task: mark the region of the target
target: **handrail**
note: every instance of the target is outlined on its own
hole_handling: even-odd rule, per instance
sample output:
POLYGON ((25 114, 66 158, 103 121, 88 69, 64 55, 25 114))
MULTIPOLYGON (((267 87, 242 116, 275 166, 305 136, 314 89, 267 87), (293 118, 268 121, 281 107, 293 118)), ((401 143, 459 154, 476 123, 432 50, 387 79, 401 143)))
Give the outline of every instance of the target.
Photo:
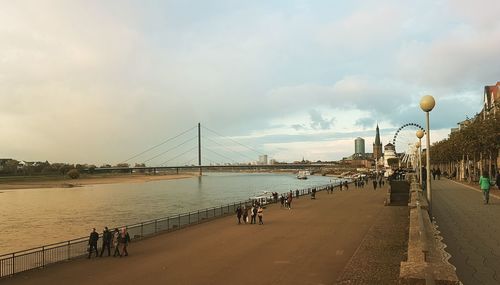
MULTIPOLYGON (((27 270, 44 267, 49 264, 51 264, 80 257, 87 254, 88 237, 82 237, 73 239, 4 254, 0 254, 0 278, 13 275, 27 270)), ((156 219, 144 221, 122 226, 117 228, 127 228, 130 233, 133 240, 156 234, 160 232, 166 232, 176 230, 189 225, 194 225, 206 220, 224 216, 234 213, 236 206, 247 205, 251 202, 251 199, 244 200, 207 208, 200 210, 190 211, 156 219), (154 227, 154 229, 149 230, 144 227, 154 227), (136 230, 138 235, 133 235, 136 230), (188 220, 183 222, 182 218, 188 220)), ((298 190, 301 196, 308 195, 311 189, 315 188, 319 191, 324 190, 328 187, 338 187, 342 179, 330 183, 298 190)), ((286 194, 290 191, 288 191, 277 194, 286 194)), ((293 191, 294 196, 296 191, 293 191)))

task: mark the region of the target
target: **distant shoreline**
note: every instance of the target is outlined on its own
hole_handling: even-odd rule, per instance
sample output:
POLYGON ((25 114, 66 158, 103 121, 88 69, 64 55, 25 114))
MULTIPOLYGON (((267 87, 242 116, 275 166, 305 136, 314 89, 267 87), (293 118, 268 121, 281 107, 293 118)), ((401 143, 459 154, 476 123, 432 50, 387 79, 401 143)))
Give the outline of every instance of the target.
POLYGON ((0 179, 0 190, 18 190, 27 189, 50 188, 69 188, 103 184, 134 183, 143 183, 153 181, 181 179, 196 177, 199 174, 191 173, 184 173, 182 174, 159 174, 155 175, 137 174, 126 174, 104 175, 90 175, 81 177, 77 179, 71 179, 67 177, 53 177, 49 176, 33 177, 4 177, 0 179))

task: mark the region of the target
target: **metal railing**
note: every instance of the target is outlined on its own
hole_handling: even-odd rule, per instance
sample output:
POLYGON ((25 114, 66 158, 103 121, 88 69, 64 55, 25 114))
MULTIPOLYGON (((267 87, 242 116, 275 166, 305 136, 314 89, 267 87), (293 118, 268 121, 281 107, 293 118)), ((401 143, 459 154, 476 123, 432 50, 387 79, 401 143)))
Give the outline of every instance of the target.
MULTIPOLYGON (((0 278, 13 275, 28 270, 45 267, 47 265, 63 261, 71 260, 77 258, 88 255, 88 237, 83 237, 74 239, 11 253, 0 255, 0 278)), ((154 235, 161 232, 165 232, 177 230, 187 226, 196 224, 216 218, 234 214, 238 206, 251 206, 252 200, 247 200, 185 213, 158 219, 151 220, 124 226, 118 228, 126 228, 132 240, 135 240, 154 235)), ((327 184, 299 190, 299 196, 307 195, 311 193, 314 187, 318 191, 325 190, 328 186, 337 187, 337 184, 327 184)), ((292 191, 294 197, 296 197, 296 191, 292 191)), ((280 194, 286 194, 290 192, 284 192, 280 194)))

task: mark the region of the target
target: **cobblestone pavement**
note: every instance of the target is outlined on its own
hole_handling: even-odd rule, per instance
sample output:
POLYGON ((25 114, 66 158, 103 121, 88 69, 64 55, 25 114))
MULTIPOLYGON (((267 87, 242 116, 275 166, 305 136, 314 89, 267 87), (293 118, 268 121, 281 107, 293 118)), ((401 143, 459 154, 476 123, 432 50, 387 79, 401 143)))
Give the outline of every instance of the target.
POLYGON ((344 270, 341 276, 337 281, 337 285, 351 284, 368 285, 385 284, 383 285, 399 284, 400 263, 407 259, 407 254, 409 226, 409 210, 407 206, 388 206, 383 209, 379 215, 377 220, 369 230, 360 245, 344 270))
POLYGON ((457 275, 464 285, 478 285, 482 284, 491 285, 500 284, 500 200, 495 197, 490 197, 490 204, 484 205, 482 199, 482 194, 468 186, 445 179, 432 181, 433 197, 433 215, 444 239, 443 241, 447 246, 446 251, 452 255, 450 261, 457 269, 457 275))

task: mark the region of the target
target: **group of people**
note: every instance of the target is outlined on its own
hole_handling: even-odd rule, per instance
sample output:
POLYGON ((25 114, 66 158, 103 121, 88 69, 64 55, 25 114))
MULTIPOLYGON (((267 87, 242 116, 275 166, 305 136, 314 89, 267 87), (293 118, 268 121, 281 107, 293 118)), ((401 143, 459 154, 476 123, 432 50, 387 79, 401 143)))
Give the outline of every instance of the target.
POLYGON ((433 168, 431 171, 431 173, 434 181, 435 179, 436 181, 436 177, 437 177, 439 181, 441 176, 441 171, 439 167, 437 169, 433 168))
POLYGON ((256 217, 258 217, 259 221, 259 225, 263 225, 263 207, 257 202, 253 204, 251 208, 247 208, 246 204, 243 208, 239 205, 235 211, 237 216, 238 222, 238 224, 241 224, 241 219, 246 224, 248 223, 250 218, 250 224, 256 224, 256 217))
MULTIPOLYGON (((280 196, 280 200, 281 206, 282 208, 286 208, 291 209, 291 205, 293 200, 293 193, 290 189, 290 193, 289 191, 286 196, 286 198, 284 194, 281 194, 280 196)), ((297 189, 296 192, 296 197, 299 197, 299 194, 297 189)))
POLYGON ((128 256, 127 246, 130 242, 130 238, 129 234, 126 229, 127 228, 122 228, 121 233, 116 227, 113 232, 109 231, 108 227, 105 227, 102 234, 102 245, 100 255, 99 255, 97 246, 99 238, 99 233, 97 233, 95 227, 90 234, 88 244, 88 258, 90 259, 93 252, 95 251, 95 257, 102 257, 106 248, 109 256, 111 255, 111 246, 113 247, 114 251, 113 257, 119 256, 120 257, 124 256, 128 256))

